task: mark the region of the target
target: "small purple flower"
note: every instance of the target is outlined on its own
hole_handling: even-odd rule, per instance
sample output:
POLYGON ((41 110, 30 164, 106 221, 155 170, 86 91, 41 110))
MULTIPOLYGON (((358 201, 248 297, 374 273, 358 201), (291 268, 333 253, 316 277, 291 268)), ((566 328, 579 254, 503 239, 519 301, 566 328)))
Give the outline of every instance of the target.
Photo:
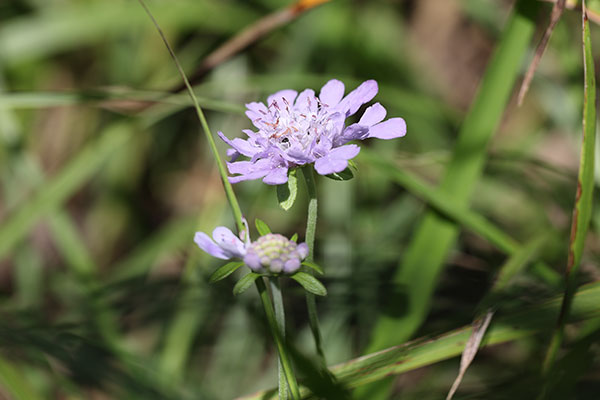
POLYGON ((298 244, 279 234, 270 233, 261 237, 254 242, 248 240, 244 242, 226 227, 217 227, 213 232, 213 240, 203 232, 196 232, 194 241, 202 250, 215 257, 222 259, 238 258, 243 260, 244 264, 256 273, 292 274, 300 268, 302 261, 307 257, 309 249, 306 243, 298 244))
POLYGON ((232 159, 227 165, 230 173, 237 175, 229 178, 231 183, 262 178, 265 183, 275 185, 287 183, 289 169, 313 163, 317 172, 322 175, 341 172, 348 167, 348 160, 354 158, 361 150, 356 144, 346 144, 353 140, 361 140, 372 137, 383 139, 393 139, 406 135, 406 124, 402 118, 391 118, 385 121, 386 111, 382 104, 376 103, 366 109, 358 123, 345 126, 345 119, 356 113, 361 106, 374 98, 378 91, 378 86, 375 80, 365 81, 357 88, 344 97, 344 84, 336 79, 326 82, 317 98, 313 90, 307 89, 299 94, 293 90, 282 90, 268 97, 267 105, 257 102, 247 104, 246 114, 252 121, 258 131, 244 130, 249 139, 235 138, 231 141, 221 132, 217 133, 231 148, 226 152, 232 159), (250 161, 236 161, 240 155, 248 157, 250 161))

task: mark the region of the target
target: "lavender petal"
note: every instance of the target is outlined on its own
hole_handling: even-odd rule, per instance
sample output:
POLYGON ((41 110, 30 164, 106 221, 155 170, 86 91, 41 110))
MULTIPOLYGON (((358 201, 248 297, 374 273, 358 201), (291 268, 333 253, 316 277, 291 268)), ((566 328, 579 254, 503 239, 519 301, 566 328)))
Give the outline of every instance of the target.
POLYGON ((348 160, 354 157, 359 153, 360 149, 358 146, 352 144, 333 149, 330 153, 323 157, 316 160, 315 163, 315 168, 318 173, 322 175, 326 175, 343 171, 348 165, 348 160))
POLYGON ((301 243, 297 245, 297 249, 296 250, 302 259, 304 259, 308 256, 309 252, 309 248, 307 244, 308 243, 301 243))
POLYGON ((213 238, 216 244, 223 250, 224 254, 230 257, 234 257, 243 258, 246 253, 245 246, 243 242, 229 229, 225 227, 217 227, 213 232, 213 238))
POLYGON ((306 89, 299 94, 296 100, 295 104, 295 108, 299 110, 305 111, 307 110, 311 112, 316 112, 318 104, 315 97, 315 92, 311 89, 306 89))
POLYGON ((364 82, 358 87, 347 95, 338 105, 336 108, 344 112, 347 117, 357 112, 360 107, 374 98, 378 91, 378 86, 376 81, 372 80, 369 80, 364 82))
POLYGON ((286 183, 288 180, 288 167, 277 167, 273 169, 264 177, 263 182, 270 185, 277 185, 286 183))
POLYGON ((390 119, 375 125, 370 128, 368 137, 373 137, 381 139, 392 139, 402 137, 406 134, 406 124, 403 118, 392 118, 390 119))
POLYGON ((325 84, 320 91, 319 98, 321 102, 332 108, 338 105, 344 94, 345 89, 344 85, 340 80, 332 79, 325 84))
POLYGON ((286 102, 290 105, 294 104, 295 99, 298 94, 298 92, 294 90, 287 89, 279 91, 274 94, 269 96, 267 102, 269 106, 275 101, 278 103, 279 107, 285 108, 285 102, 286 102), (283 99, 285 99, 284 103, 283 99))
POLYGON ((344 129, 344 130, 334 141, 333 145, 337 147, 341 146, 353 140, 362 140, 368 137, 369 131, 369 127, 357 124, 353 124, 344 129))
POLYGON ((202 232, 196 232, 195 234, 194 241, 202 250, 211 255, 217 258, 226 260, 232 258, 224 252, 223 249, 213 242, 209 237, 209 236, 202 232))
POLYGON ((376 103, 371 106, 367 108, 357 124, 367 126, 372 126, 382 121, 385 117, 387 112, 385 108, 379 103, 376 103))

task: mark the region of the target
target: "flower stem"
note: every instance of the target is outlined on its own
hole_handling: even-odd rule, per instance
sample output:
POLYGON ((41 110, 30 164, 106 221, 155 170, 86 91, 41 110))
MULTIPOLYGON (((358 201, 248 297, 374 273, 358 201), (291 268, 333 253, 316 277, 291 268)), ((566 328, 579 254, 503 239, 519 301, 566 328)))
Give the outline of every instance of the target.
MULTIPOLYGON (((285 314, 281 289, 280 284, 280 279, 277 277, 270 277, 269 280, 276 320, 281 338, 285 340, 285 314)), ((280 400, 288 400, 288 387, 281 359, 278 359, 278 379, 279 383, 278 387, 280 400)))
MULTIPOLYGON (((307 224, 305 236, 305 240, 309 248, 309 253, 307 260, 312 262, 314 258, 314 247, 317 219, 317 206, 318 208, 316 186, 313 171, 311 166, 306 166, 301 169, 305 180, 309 201, 308 207, 307 224)), ((315 295, 306 291, 306 301, 310 326, 314 339, 317 352, 322 366, 326 369, 326 364, 319 324, 315 295)), ((307 272, 313 274, 311 270, 307 272)))
MULTIPOLYGON (((292 368, 291 361, 286 348, 283 337, 280 332, 280 326, 274 311, 263 279, 260 278, 255 281, 265 312, 271 333, 275 341, 279 356, 279 364, 282 370, 293 400, 300 400, 301 397, 297 382, 292 368)), ((276 307, 277 309, 277 299, 274 291, 274 296, 276 307)), ((281 294, 278 288, 279 297, 281 300, 281 294)), ((282 301, 280 303, 282 308, 283 306, 282 301)), ((281 311, 283 315, 283 307, 281 311)), ((281 383, 281 377, 279 381, 281 383)))
MULTIPOLYGON (((227 172, 225 166, 219 154, 213 137, 204 114, 200 106, 197 98, 178 59, 158 23, 148 8, 143 0, 137 0, 146 12, 154 25, 165 45, 178 70, 190 96, 212 153, 215 159, 230 207, 233 213, 236 225, 238 229, 238 233, 245 229, 241 210, 231 184, 228 179, 227 172)), ((288 356, 282 335, 280 335, 278 326, 271 301, 264 282, 262 278, 255 280, 256 286, 262 302, 272 335, 274 339, 278 350, 280 363, 293 400, 300 400, 300 394, 297 382, 294 374, 289 356, 288 356)))

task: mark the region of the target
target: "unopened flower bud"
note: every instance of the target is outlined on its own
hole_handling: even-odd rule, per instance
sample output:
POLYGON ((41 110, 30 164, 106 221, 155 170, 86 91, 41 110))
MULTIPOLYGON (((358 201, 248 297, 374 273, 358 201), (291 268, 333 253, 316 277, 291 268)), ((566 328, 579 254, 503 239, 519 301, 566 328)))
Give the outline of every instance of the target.
POLYGON ((261 237, 257 240, 249 245, 243 262, 254 271, 259 272, 268 272, 277 274, 282 273, 290 274, 299 269, 302 261, 308 254, 308 245, 305 243, 298 244, 279 234, 274 234, 270 233, 261 237))

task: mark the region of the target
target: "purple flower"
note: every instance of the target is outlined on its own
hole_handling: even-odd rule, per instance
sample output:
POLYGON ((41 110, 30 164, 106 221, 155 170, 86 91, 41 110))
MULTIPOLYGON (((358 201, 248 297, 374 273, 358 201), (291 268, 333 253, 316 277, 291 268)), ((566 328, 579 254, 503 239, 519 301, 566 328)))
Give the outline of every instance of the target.
POLYGON ((279 234, 270 233, 261 237, 254 242, 248 240, 244 242, 226 227, 217 227, 213 232, 213 240, 203 232, 196 232, 194 241, 202 250, 215 257, 222 259, 238 258, 243 260, 244 264, 255 272, 279 274, 279 273, 292 274, 300 268, 302 260, 307 257, 309 249, 306 243, 298 244, 279 234))
POLYGON ((358 123, 345 126, 345 119, 356 113, 361 106, 374 98, 378 91, 377 83, 373 80, 365 81, 357 88, 344 97, 344 84, 337 80, 330 80, 322 88, 317 98, 313 90, 307 89, 299 94, 293 90, 282 90, 268 97, 267 105, 257 102, 247 104, 246 114, 252 121, 258 131, 244 130, 249 139, 235 138, 231 141, 221 132, 217 133, 231 148, 226 152, 232 159, 227 165, 230 173, 236 175, 229 178, 231 183, 262 178, 264 183, 276 185, 288 182, 288 169, 313 163, 317 172, 322 175, 341 172, 348 167, 348 160, 354 158, 361 149, 356 145, 347 143, 353 140, 361 140, 372 137, 383 139, 393 139, 406 135, 406 124, 402 118, 393 118, 383 121, 386 115, 386 110, 381 104, 376 103, 366 109, 358 123), (240 155, 248 157, 250 161, 236 161, 240 155))

